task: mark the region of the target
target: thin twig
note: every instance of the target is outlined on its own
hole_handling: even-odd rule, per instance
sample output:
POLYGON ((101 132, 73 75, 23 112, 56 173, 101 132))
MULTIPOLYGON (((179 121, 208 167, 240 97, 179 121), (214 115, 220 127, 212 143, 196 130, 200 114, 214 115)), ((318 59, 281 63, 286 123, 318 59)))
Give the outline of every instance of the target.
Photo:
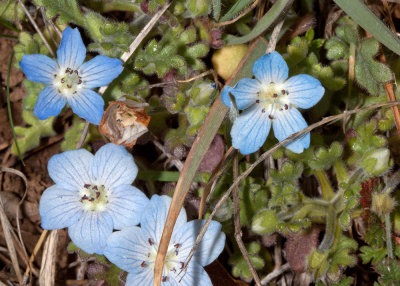
POLYGON ((88 132, 90 124, 90 122, 86 120, 85 123, 85 124, 79 139, 75 146, 75 149, 80 149, 83 145, 86 139, 88 132))
MULTIPOLYGON (((135 39, 131 44, 128 49, 128 51, 123 54, 120 59, 124 62, 126 62, 132 55, 136 50, 145 37, 146 37, 160 18, 168 8, 170 5, 170 3, 166 3, 163 8, 156 13, 153 17, 141 31, 137 36, 135 39)), ((99 93, 102 94, 104 93, 108 86, 104 86, 99 89, 99 93)))
POLYGON ((183 168, 183 162, 182 162, 176 158, 164 149, 166 148, 156 140, 152 140, 153 144, 165 155, 168 157, 177 169, 181 172, 183 168))
POLYGON ((258 4, 259 0, 255 0, 251 6, 245 10, 238 16, 235 18, 234 19, 223 22, 218 23, 214 24, 214 27, 219 27, 228 25, 234 23, 243 17, 255 8, 258 4))
POLYGON ((31 266, 37 253, 41 247, 48 232, 48 230, 44 230, 41 235, 38 241, 35 246, 30 258, 29 259, 29 264, 25 272, 24 277, 24 281, 29 274, 30 269, 31 271, 31 266))
POLYGON ((49 22, 45 15, 45 9, 44 7, 40 7, 39 9, 45 25, 45 27, 51 38, 55 47, 56 46, 58 45, 57 42, 54 37, 52 32, 51 31, 49 27, 49 22))
POLYGON ((389 20, 389 24, 391 28, 392 31, 396 33, 395 30, 396 30, 394 25, 391 12, 388 5, 387 0, 382 0, 383 5, 387 13, 388 18, 389 20))
POLYGON ((55 57, 56 57, 55 53, 54 52, 46 39, 41 31, 32 17, 24 4, 21 0, 18 0, 24 12, 40 37, 49 51, 52 56, 55 57))
POLYGON ((271 281, 279 276, 283 273, 290 269, 290 266, 288 262, 277 269, 268 274, 268 275, 261 280, 261 283, 263 286, 268 284, 271 281))
POLYGON ((197 247, 204 235, 208 227, 215 215, 218 210, 220 209, 235 187, 253 171, 256 166, 262 162, 271 155, 282 146, 285 146, 291 142, 300 139, 308 133, 320 126, 340 120, 350 115, 362 112, 364 111, 376 109, 382 107, 388 107, 398 105, 400 104, 400 101, 390 101, 392 102, 378 103, 369 105, 363 108, 356 109, 340 114, 331 116, 324 118, 320 121, 309 126, 308 127, 293 134, 286 139, 276 144, 270 149, 262 154, 254 163, 250 165, 248 169, 235 179, 233 183, 219 200, 210 214, 198 235, 195 243, 185 262, 185 270, 193 256, 195 251, 197 247))
POLYGON ((214 71, 213 70, 209 70, 207 71, 202 73, 191 78, 184 80, 176 80, 176 82, 183 83, 185 83, 196 80, 197 79, 201 78, 214 73, 214 71))
POLYGON ((279 36, 279 34, 282 28, 284 21, 285 20, 281 20, 274 28, 272 33, 271 36, 268 46, 267 51, 266 49, 266 54, 270 53, 275 50, 276 46, 279 36))
MULTIPOLYGON (((394 87, 392 82, 389 82, 384 84, 384 87, 388 101, 395 101, 396 99, 396 97, 394 91, 394 87)), ((399 136, 400 134, 400 111, 398 106, 393 106, 391 107, 394 118, 395 123, 399 136)), ((382 62, 384 62, 385 64, 386 60, 385 56, 382 52, 381 58, 382 62)))
MULTIPOLYGON (((253 278, 257 286, 261 286, 261 282, 259 277, 250 259, 247 251, 242 239, 242 233, 240 223, 240 214, 239 199, 240 201, 239 194, 239 188, 240 187, 236 186, 233 191, 234 209, 234 229, 235 229, 234 233, 235 239, 244 258, 249 268, 253 278)), ((235 180, 238 176, 238 154, 236 153, 234 157, 233 166, 233 177, 235 180)))

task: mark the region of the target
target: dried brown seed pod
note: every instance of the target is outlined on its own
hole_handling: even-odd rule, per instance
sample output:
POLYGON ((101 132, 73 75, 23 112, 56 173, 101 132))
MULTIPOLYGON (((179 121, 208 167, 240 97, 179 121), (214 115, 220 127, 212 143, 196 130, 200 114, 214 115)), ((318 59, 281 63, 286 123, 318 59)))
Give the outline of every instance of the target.
POLYGON ((99 132, 115 144, 125 146, 131 148, 136 144, 137 139, 148 131, 147 127, 151 117, 147 115, 143 107, 135 106, 128 100, 124 101, 116 101, 110 102, 108 107, 104 113, 99 128, 99 132))

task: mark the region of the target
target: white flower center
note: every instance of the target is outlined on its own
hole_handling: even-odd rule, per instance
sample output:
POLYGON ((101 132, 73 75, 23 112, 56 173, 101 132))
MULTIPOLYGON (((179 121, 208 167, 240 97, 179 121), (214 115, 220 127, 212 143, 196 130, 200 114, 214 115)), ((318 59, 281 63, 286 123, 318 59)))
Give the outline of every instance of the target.
POLYGON ((106 209, 106 205, 108 204, 108 197, 109 193, 108 191, 103 185, 85 184, 83 188, 80 193, 81 198, 80 201, 82 204, 84 209, 92 211, 102 211, 106 209))
POLYGON ((53 83, 57 89, 59 93, 66 95, 72 95, 77 93, 82 86, 82 79, 80 75, 78 70, 74 70, 70 68, 66 68, 65 70, 60 70, 58 74, 55 75, 55 78, 53 83))
MULTIPOLYGON (((165 259, 164 268, 162 279, 162 282, 167 282, 169 276, 171 272, 177 275, 185 266, 184 262, 178 260, 179 249, 181 246, 181 244, 173 244, 175 245, 170 244, 168 248, 167 254, 165 259)), ((158 245, 155 245, 154 241, 149 237, 148 242, 150 246, 147 260, 146 260, 141 263, 141 267, 145 268, 146 267, 151 267, 152 270, 154 270, 154 266, 157 254, 158 249, 158 245)))
POLYGON ((271 84, 263 86, 258 94, 258 98, 255 103, 260 105, 264 114, 266 112, 271 120, 275 118, 274 116, 277 111, 281 111, 289 109, 290 105, 288 97, 289 91, 285 90, 282 84, 271 83, 271 84))

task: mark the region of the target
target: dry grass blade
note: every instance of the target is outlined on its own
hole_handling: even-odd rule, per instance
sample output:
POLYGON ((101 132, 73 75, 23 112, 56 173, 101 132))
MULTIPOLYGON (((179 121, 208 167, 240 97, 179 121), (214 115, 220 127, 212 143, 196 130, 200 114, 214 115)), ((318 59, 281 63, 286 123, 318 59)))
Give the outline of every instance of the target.
POLYGON ((15 248, 12 237, 12 227, 6 216, 4 209, 4 206, 1 197, 0 198, 0 219, 7 246, 12 263, 13 267, 18 279, 19 283, 22 284, 22 277, 19 265, 15 248))
POLYGON ((24 281, 26 280, 28 276, 30 271, 31 271, 31 266, 37 253, 41 247, 48 232, 48 230, 44 230, 41 235, 38 242, 36 244, 30 258, 29 259, 29 265, 26 270, 24 276, 24 281))
MULTIPOLYGON (((198 134, 186 159, 183 171, 182 171, 176 187, 168 213, 162 236, 160 242, 156 258, 154 270, 154 285, 157 286, 161 285, 161 281, 164 263, 172 233, 176 220, 181 209, 185 198, 191 186, 198 168, 215 135, 216 131, 212 134, 205 129, 205 126, 220 126, 220 125, 228 111, 228 107, 224 106, 220 97, 220 95, 213 104, 198 134), (196 149, 201 145, 201 150, 196 149)), ((257 39, 250 47, 231 77, 226 83, 227 86, 235 79, 251 55, 258 43, 257 39)))
POLYGON ((250 167, 234 180, 233 184, 229 188, 225 193, 219 200, 201 230, 192 249, 187 258, 185 262, 185 266, 184 270, 187 268, 188 264, 192 258, 197 247, 204 235, 209 225, 214 217, 216 213, 222 206, 226 200, 241 181, 247 177, 254 169, 257 165, 261 163, 267 158, 275 152, 279 148, 287 144, 292 141, 300 138, 306 134, 319 127, 345 118, 348 116, 364 111, 371 110, 383 107, 389 107, 399 105, 400 101, 390 101, 392 102, 378 103, 369 105, 363 108, 356 109, 342 113, 342 114, 335 115, 324 118, 320 121, 311 125, 304 129, 298 132, 291 135, 291 136, 275 145, 270 149, 262 154, 250 167))
POLYGON ((39 279, 39 285, 50 286, 55 285, 55 273, 56 259, 56 255, 58 235, 58 230, 52 230, 45 243, 44 247, 42 260, 39 279))
MULTIPOLYGON (((12 235, 14 234, 10 223, 5 215, 4 209, 3 207, 3 203, 0 198, 1 217, 2 225, 4 233, 6 238, 7 246, 10 252, 10 256, 19 281, 22 284, 22 278, 18 263, 16 256, 16 252, 15 247, 12 240, 12 235), (8 240, 9 237, 11 240, 8 240), (14 257, 13 252, 15 255, 14 257), (9 248, 12 247, 12 249, 9 248)), ((27 265, 28 265, 28 256, 22 238, 19 220, 19 211, 20 207, 24 200, 27 194, 27 187, 28 185, 26 176, 18 170, 10 168, 5 167, 1 167, 0 172, 6 172, 14 174, 22 178, 24 182, 25 186, 25 191, 23 197, 19 203, 16 213, 16 220, 18 233, 19 243, 18 247, 22 248, 22 254, 21 254, 24 258, 27 265)))

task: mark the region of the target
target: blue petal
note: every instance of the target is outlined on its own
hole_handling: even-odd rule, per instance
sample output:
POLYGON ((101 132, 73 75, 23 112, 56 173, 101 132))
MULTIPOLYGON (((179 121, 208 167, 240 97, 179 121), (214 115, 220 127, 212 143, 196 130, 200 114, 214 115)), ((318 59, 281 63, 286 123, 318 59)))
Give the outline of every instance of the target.
POLYGON ((125 147, 116 145, 112 143, 108 143, 102 147, 96 152, 93 163, 93 175, 97 182, 103 185, 108 189, 113 189, 120 185, 127 184, 131 184, 137 175, 138 169, 135 163, 131 154, 126 151, 125 147))
POLYGON ((246 79, 241 79, 236 86, 231 92, 234 95, 237 107, 240 110, 246 109, 248 108, 255 103, 258 97, 258 94, 261 89, 261 85, 259 81, 253 79, 249 79, 245 78, 246 79))
MULTIPOLYGON (((154 243, 159 243, 161 238, 164 227, 166 221, 167 215, 172 199, 167 196, 163 196, 153 195, 149 203, 146 207, 141 217, 141 227, 146 234, 148 236, 153 239, 154 243)), ((182 208, 175 224, 173 234, 187 221, 186 213, 184 209, 182 208)))
POLYGON ((89 184, 93 181, 92 176, 92 166, 93 156, 89 151, 82 149, 77 150, 67 151, 60 154, 55 155, 51 157, 48 163, 48 169, 49 175, 54 182, 59 185, 69 190, 79 190, 83 188, 84 184, 89 184))
POLYGON ((271 82, 276 83, 283 83, 287 79, 288 75, 288 67, 286 63, 282 57, 278 52, 273 52, 264 55, 257 60, 254 64, 252 69, 254 74, 256 78, 264 84, 270 84, 271 82))
POLYGON ((185 286, 211 286, 213 285, 207 273, 201 265, 194 261, 191 261, 188 266, 187 271, 177 271, 177 277, 175 278, 176 284, 172 284, 174 285, 185 286))
POLYGON ((104 111, 104 100, 100 95, 93 91, 89 89, 85 89, 67 99, 74 113, 81 117, 87 120, 92 124, 99 125, 103 115, 104 111))
POLYGON ((113 219, 114 225, 114 229, 121 229, 125 227, 137 225, 140 223, 140 218, 146 206, 149 202, 148 198, 138 189, 130 185, 120 185, 110 190, 109 201, 107 208, 110 214, 113 219))
POLYGON ((38 54, 31 55, 24 55, 19 63, 22 70, 25 74, 28 80, 41 83, 50 84, 52 83, 56 74, 57 74, 58 68, 57 62, 50 58, 44 55, 38 54))
MULTIPOLYGON (((153 280, 153 275, 152 271, 148 271, 144 272, 145 271, 138 273, 129 273, 126 280, 125 286, 138 286, 136 285, 145 286, 153 286, 154 278, 153 280)), ((148 268, 149 270, 151 269, 149 268, 148 268)))
POLYGON ((68 27, 63 30, 62 36, 61 43, 57 51, 57 59, 61 69, 63 70, 67 68, 72 68, 70 69, 76 70, 83 62, 86 56, 86 49, 78 29, 77 28, 73 29, 68 27))
MULTIPOLYGON (((275 113, 275 118, 273 121, 273 128, 275 136, 280 142, 287 138, 291 135, 307 127, 308 126, 306 122, 300 112, 295 108, 290 108, 287 110, 279 111, 275 113)), ((295 153, 302 153, 304 149, 308 149, 310 142, 310 135, 308 132, 307 134, 285 146, 287 148, 295 153)))
POLYGON ((309 75, 304 74, 300 74, 292 77, 287 80, 284 84, 284 89, 288 91, 289 95, 287 96, 291 103, 301 108, 307 109, 315 105, 321 99, 324 94, 324 89, 320 82, 315 78, 309 75))
POLYGON ((143 261, 148 261, 148 254, 150 251, 152 246, 148 242, 148 237, 145 237, 141 228, 133 226, 131 227, 127 227, 120 231, 116 231, 109 236, 107 240, 107 244, 104 250, 104 254, 107 258, 109 260, 120 268, 124 270, 138 275, 142 272, 147 272, 150 267, 145 268, 140 266, 143 261))
POLYGON ((104 86, 108 85, 114 79, 123 71, 122 62, 118 59, 108 57, 99 55, 87 62, 82 65, 80 69, 80 75, 81 73, 83 83, 86 88, 92 88, 104 86))
MULTIPOLYGON (((223 251, 225 243, 225 234, 221 230, 221 224, 212 220, 205 234, 197 248, 193 259, 198 262, 200 265, 205 266, 214 261, 220 254, 223 251)), ((204 225, 206 221, 204 220, 193 220, 181 226, 172 239, 174 245, 178 243, 182 245, 179 249, 178 258, 181 261, 185 261, 189 254, 194 244, 201 229, 204 225)))
POLYGON ((78 247, 89 254, 95 253, 101 255, 103 254, 104 249, 106 245, 106 241, 109 236, 112 232, 113 228, 113 224, 112 219, 107 212, 85 211, 78 222, 70 226, 68 232, 71 239, 78 247))
POLYGON ((65 105, 66 101, 57 91, 53 86, 46 86, 39 94, 35 105, 33 114, 39 119, 42 120, 46 119, 51 116, 55 116, 59 114, 62 109, 65 105))
POLYGON ((41 197, 39 207, 39 211, 41 218, 41 222, 42 228, 47 230, 58 229, 64 228, 76 223, 83 213, 83 209, 81 204, 79 201, 79 192, 76 190, 71 191, 63 188, 57 185, 53 185, 45 190, 41 197))
POLYGON ((232 144, 236 149, 239 149, 242 154, 245 155, 255 152, 263 145, 269 133, 271 126, 271 121, 268 117, 267 113, 262 113, 262 108, 258 105, 254 105, 245 111, 235 120, 231 130, 232 144))
POLYGON ((232 107, 232 104, 231 99, 229 93, 232 92, 233 88, 229 86, 225 86, 221 93, 221 99, 224 105, 225 105, 230 108, 232 107))

